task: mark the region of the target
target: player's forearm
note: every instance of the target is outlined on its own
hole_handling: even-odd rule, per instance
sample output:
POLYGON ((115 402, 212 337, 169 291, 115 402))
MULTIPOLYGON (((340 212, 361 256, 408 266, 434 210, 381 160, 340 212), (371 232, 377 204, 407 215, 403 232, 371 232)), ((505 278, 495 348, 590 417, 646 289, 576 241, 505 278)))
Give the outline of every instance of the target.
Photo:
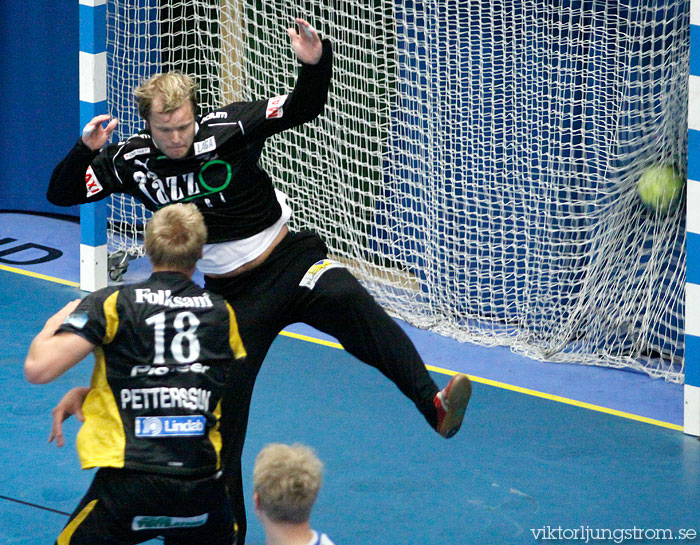
POLYGON ((47 199, 53 204, 60 206, 70 206, 87 202, 87 195, 85 181, 85 173, 92 160, 98 152, 91 150, 80 139, 64 159, 56 166, 52 174, 47 192, 47 199))
POLYGON ((243 133, 250 142, 261 141, 273 135, 315 119, 322 112, 326 102, 332 73, 332 59, 333 55, 331 45, 328 40, 323 40, 323 46, 322 55, 318 63, 313 65, 302 63, 294 90, 288 95, 280 96, 265 100, 260 100, 249 102, 234 103, 228 107, 239 119, 242 124, 243 133), (272 103, 278 101, 277 105, 272 103))
POLYGON ((29 382, 40 384, 50 382, 65 372, 79 362, 93 350, 94 345, 79 335, 63 331, 57 333, 59 329, 66 319, 79 306, 80 298, 70 302, 48 319, 40 332, 36 335, 29 348, 25 363, 25 376, 29 382))
POLYGON ((285 106, 285 117, 289 114, 290 122, 296 125, 313 120, 322 113, 326 103, 332 74, 333 51, 330 41, 326 39, 323 42, 323 52, 318 64, 311 65, 302 63, 295 87, 289 97, 288 102, 285 106))
POLYGON ((94 346, 86 340, 75 334, 65 333, 55 334, 57 327, 48 325, 39 333, 30 346, 25 363, 25 376, 28 382, 36 384, 42 384, 50 382, 63 374, 82 360, 93 350, 94 346))
POLYGON ((44 384, 56 378, 52 372, 51 365, 51 340, 55 333, 57 326, 51 326, 48 322, 31 343, 25 362, 24 370, 27 381, 36 384, 44 384))

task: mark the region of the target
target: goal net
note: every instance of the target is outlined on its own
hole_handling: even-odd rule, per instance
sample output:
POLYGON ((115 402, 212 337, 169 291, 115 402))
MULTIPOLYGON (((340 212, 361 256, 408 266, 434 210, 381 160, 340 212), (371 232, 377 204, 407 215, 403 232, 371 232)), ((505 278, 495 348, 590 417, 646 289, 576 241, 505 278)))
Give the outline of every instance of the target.
MULTIPOLYGON (((519 0, 459 2, 454 0, 204 1, 108 1, 108 100, 112 114, 120 118, 121 139, 141 128, 131 90, 151 73, 178 68, 199 78, 203 111, 234 101, 263 98, 289 92, 295 81, 297 63, 285 31, 295 17, 304 17, 334 43, 334 76, 327 108, 318 120, 270 139, 261 162, 293 206, 292 228, 313 228, 390 313, 410 323, 464 341, 506 346, 536 359, 630 368, 675 382, 683 382, 685 251, 685 197, 665 214, 644 208, 636 191, 636 179, 652 164, 672 165, 686 179, 689 6, 687 0, 519 0)), ((145 211, 128 199, 114 197, 109 249, 138 255, 145 211)))

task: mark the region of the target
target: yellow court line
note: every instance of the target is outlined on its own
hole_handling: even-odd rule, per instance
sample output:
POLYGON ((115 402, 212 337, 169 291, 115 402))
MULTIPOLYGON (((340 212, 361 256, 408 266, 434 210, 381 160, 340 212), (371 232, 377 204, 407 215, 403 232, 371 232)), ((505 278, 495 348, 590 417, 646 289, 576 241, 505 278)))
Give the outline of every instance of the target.
POLYGON ((27 271, 20 269, 3 265, 0 265, 0 269, 5 271, 23 275, 35 278, 49 281, 73 287, 80 287, 79 283, 74 282, 38 273, 27 271))
MULTIPOLYGON (((471 381, 503 389, 550 400, 591 410, 653 425, 683 432, 683 426, 678 425, 625 412, 567 398, 492 380, 478 377, 472 375, 468 375, 471 381)), ((304 335, 283 331, 279 334, 286 336, 339 349, 343 349, 342 345, 336 342, 331 342, 304 335)), ((451 376, 458 374, 458 372, 451 370, 430 365, 425 365, 428 370, 451 376)))
POLYGON ((320 339, 300 334, 285 331, 281 331, 280 334, 281 335, 301 340, 334 348, 344 350, 343 346, 337 342, 333 342, 320 339))
MULTIPOLYGON (((563 397, 479 377, 468 375, 473 382, 481 383, 495 387, 546 399, 616 416, 683 432, 683 426, 641 416, 563 397)), ((78 283, 2 265, 0 265, 0 270, 2 270, 79 288, 78 283)), ((343 350, 342 344, 335 342, 319 339, 305 335, 282 331, 281 335, 325 346, 343 350)), ((434 366, 426 365, 428 370, 452 376, 458 373, 454 371, 434 366)))

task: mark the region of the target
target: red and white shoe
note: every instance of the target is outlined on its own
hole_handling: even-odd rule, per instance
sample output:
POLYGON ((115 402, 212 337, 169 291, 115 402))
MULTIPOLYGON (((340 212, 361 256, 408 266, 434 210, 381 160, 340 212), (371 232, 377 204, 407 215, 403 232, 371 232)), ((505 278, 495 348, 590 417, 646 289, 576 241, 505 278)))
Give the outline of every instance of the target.
POLYGON ((471 382, 467 376, 462 374, 458 374, 453 377, 445 388, 437 393, 434 398, 434 402, 437 412, 437 424, 436 428, 439 434, 446 438, 450 438, 460 429, 463 419, 472 391, 471 382))

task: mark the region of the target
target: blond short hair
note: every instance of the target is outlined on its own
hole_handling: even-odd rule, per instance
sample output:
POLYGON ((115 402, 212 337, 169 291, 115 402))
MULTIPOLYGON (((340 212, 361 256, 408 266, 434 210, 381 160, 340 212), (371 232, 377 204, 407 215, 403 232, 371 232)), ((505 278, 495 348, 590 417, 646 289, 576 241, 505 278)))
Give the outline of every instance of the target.
POLYGON ((274 443, 263 448, 256 458, 253 474, 253 487, 258 496, 261 510, 272 520, 277 522, 298 523, 307 522, 321 486, 323 465, 311 448, 300 444, 287 445, 274 443))
POLYGON ((193 113, 196 114, 197 104, 196 98, 197 84, 190 76, 178 71, 174 71, 152 76, 133 91, 138 104, 139 115, 145 120, 149 120, 155 99, 159 99, 163 102, 158 106, 162 109, 159 113, 172 113, 188 101, 192 104, 193 113))
POLYGON ((207 238, 207 231, 202 214, 194 204, 177 203, 165 207, 155 212, 147 224, 145 238, 145 250, 150 259, 153 266, 167 267, 185 271, 194 270, 197 260, 201 258, 203 246, 207 238))

